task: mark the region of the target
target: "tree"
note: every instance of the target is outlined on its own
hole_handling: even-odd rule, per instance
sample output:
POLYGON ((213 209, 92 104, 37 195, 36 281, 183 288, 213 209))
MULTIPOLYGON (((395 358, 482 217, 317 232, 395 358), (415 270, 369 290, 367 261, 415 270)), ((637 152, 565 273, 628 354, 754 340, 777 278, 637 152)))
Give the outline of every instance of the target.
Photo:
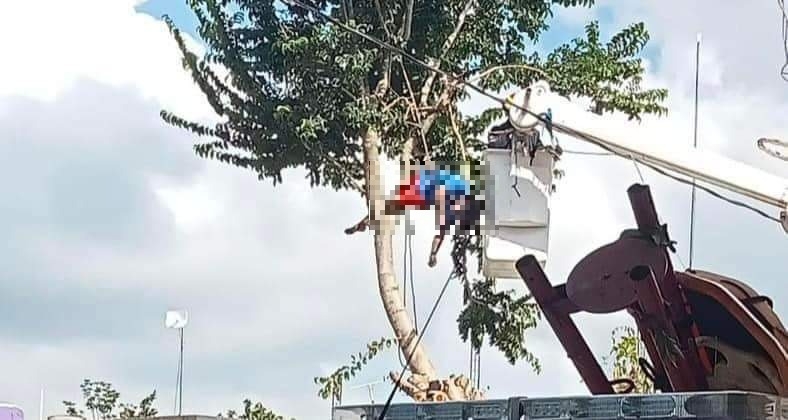
POLYGON ((331 399, 332 404, 341 404, 342 396, 342 392, 344 384, 359 373, 369 362, 383 351, 392 347, 397 342, 393 339, 384 337, 379 340, 368 343, 365 352, 360 352, 356 355, 351 355, 351 364, 341 366, 329 375, 324 377, 314 377, 314 383, 321 386, 317 394, 323 399, 331 399))
POLYGON ((156 397, 156 391, 143 398, 138 405, 118 402, 120 395, 109 382, 95 381, 85 378, 80 387, 83 397, 84 410, 71 401, 63 401, 67 415, 86 418, 86 411, 90 416, 90 420, 99 420, 155 417, 159 412, 153 407, 156 397), (116 415, 116 408, 120 410, 116 415))
MULTIPOLYGON (((264 407, 261 402, 253 403, 248 399, 243 400, 243 411, 240 415, 234 410, 227 410, 226 414, 217 413, 217 417, 222 418, 245 420, 285 420, 285 418, 264 407)), ((295 420, 291 418, 290 420, 295 420)))
POLYGON ((612 333, 612 346, 608 357, 613 359, 613 367, 612 376, 616 379, 630 379, 635 385, 633 392, 640 393, 654 393, 654 385, 641 369, 639 359, 644 356, 643 345, 639 333, 632 327, 627 326, 616 328, 612 333))
MULTIPOLYGON (((201 58, 187 48, 178 27, 164 17, 183 56, 184 65, 222 122, 212 125, 199 124, 164 110, 161 114, 166 123, 188 130, 203 140, 193 146, 197 155, 253 171, 261 179, 281 184, 284 168, 304 167, 311 185, 354 190, 363 197, 372 220, 378 285, 383 305, 399 346, 410 361, 409 390, 426 390, 429 386, 452 387, 451 381, 442 381, 423 344, 416 345, 416 330, 404 306, 395 272, 392 241, 395 229, 391 219, 382 215, 383 184, 381 158, 398 159, 407 165, 413 155, 426 155, 436 161, 467 161, 477 165, 484 144, 479 137, 486 127, 502 114, 500 109, 490 109, 478 115, 461 115, 457 103, 470 97, 467 88, 453 77, 445 77, 363 39, 293 3, 270 0, 186 0, 199 22, 198 32, 208 49, 201 58)), ((532 48, 547 29, 553 7, 592 7, 594 0, 438 0, 429 2, 364 0, 303 0, 351 27, 427 59, 430 65, 491 91, 525 86, 538 79, 547 79, 557 93, 591 98, 593 112, 622 111, 634 119, 645 113, 663 114, 667 91, 640 87, 644 70, 639 55, 650 37, 642 23, 631 24, 603 43, 597 21, 586 24, 584 34, 543 57, 532 48)), ((512 361, 536 359, 526 350, 524 328, 534 327, 537 307, 506 293, 493 293, 491 281, 467 288, 472 302, 486 302, 483 295, 495 295, 495 306, 470 304, 459 318, 462 336, 480 345, 484 335, 512 361)), ((478 238, 466 251, 478 254, 478 238)), ((459 245, 468 241, 455 241, 455 251, 467 252, 459 245)))

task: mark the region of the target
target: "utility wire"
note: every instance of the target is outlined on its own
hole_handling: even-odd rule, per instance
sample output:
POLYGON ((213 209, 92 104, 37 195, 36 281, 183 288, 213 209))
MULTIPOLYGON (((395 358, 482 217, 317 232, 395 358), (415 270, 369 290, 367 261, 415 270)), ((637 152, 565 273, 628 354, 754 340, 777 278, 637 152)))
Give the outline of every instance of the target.
MULTIPOLYGON (((282 0, 286 3, 310 11, 318 17, 346 31, 354 34, 372 43, 406 58, 422 67, 454 81, 459 84, 463 85, 485 97, 505 106, 513 107, 535 118, 545 125, 549 125, 555 130, 593 143, 611 153, 627 158, 634 158, 626 153, 617 152, 604 145, 602 140, 597 137, 555 122, 524 107, 507 101, 464 79, 433 66, 421 59, 396 46, 387 43, 347 25, 336 19, 324 13, 317 8, 297 0, 282 0)), ((734 205, 748 209, 767 219, 778 223, 782 223, 779 219, 769 215, 761 210, 740 201, 726 197, 710 188, 698 185, 697 187, 715 197, 734 205)), ((692 181, 670 174, 666 171, 650 163, 640 160, 640 162, 661 174, 682 183, 692 185, 692 181)), ((778 0, 783 7, 782 0, 778 0)))
POLYGON ((385 404, 378 419, 383 420, 392 402, 394 396, 400 387, 402 379, 412 359, 415 354, 415 350, 420 343, 438 307, 450 282, 455 277, 455 271, 453 271, 447 278, 426 320, 421 332, 417 336, 413 349, 408 357, 404 367, 403 367, 385 404))
POLYGON ((608 152, 603 152, 583 151, 563 150, 564 155, 565 154, 583 155, 598 156, 617 156, 616 154, 608 152))
MULTIPOLYGON (((403 254, 403 303, 406 309, 407 307, 407 301, 408 283, 410 283, 412 309, 414 321, 414 328, 417 335, 419 331, 419 327, 416 303, 415 289, 413 271, 413 261, 412 236, 408 231, 408 227, 406 226, 405 238, 403 254)), ((402 367, 407 367, 403 359, 403 351, 400 347, 398 351, 398 359, 402 367)))

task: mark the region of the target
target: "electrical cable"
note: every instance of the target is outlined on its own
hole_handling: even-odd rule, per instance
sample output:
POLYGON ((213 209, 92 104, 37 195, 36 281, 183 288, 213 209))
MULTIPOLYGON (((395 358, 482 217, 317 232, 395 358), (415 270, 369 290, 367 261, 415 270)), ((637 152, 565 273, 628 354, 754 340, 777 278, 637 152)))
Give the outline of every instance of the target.
MULTIPOLYGON (((505 100, 457 76, 451 74, 426 62, 402 49, 357 30, 326 14, 317 8, 297 0, 283 0, 284 3, 310 11, 318 17, 346 31, 354 34, 382 48, 398 54, 406 58, 420 66, 466 87, 504 106, 510 106, 522 111, 544 124, 549 124, 553 129, 593 143, 611 153, 634 160, 634 156, 615 151, 608 147, 598 138, 594 136, 557 123, 524 107, 505 100)), ((698 188, 717 198, 734 205, 748 209, 765 218, 774 222, 781 223, 779 219, 771 216, 761 210, 742 202, 727 197, 705 186, 697 185, 698 188)), ((457 274, 455 269, 448 277, 425 323, 423 330, 418 334, 415 346, 419 344, 450 281, 457 274)), ((693 185, 693 182, 672 174, 665 170, 645 161, 639 162, 662 175, 684 184, 693 185)), ((396 392, 399 388, 405 369, 404 367, 382 410, 378 420, 383 420, 396 392)), ((411 352, 406 364, 408 366, 415 352, 411 352)), ((778 0, 780 3, 782 8, 782 0, 778 0)))
MULTIPOLYGON (((734 199, 727 197, 711 188, 696 183, 697 188, 713 196, 730 204, 747 209, 773 222, 782 223, 778 218, 774 217, 755 207, 734 199)), ((605 145, 596 137, 562 125, 554 122, 553 125, 556 130, 572 136, 581 138, 611 153, 621 156, 626 157, 626 155, 615 151, 605 145)), ((691 186, 693 182, 678 175, 672 174, 668 171, 648 162, 643 160, 639 160, 640 163, 660 174, 676 181, 691 186)))
POLYGON ((578 151, 568 150, 564 149, 563 152, 565 154, 583 155, 598 156, 616 156, 616 154, 608 152, 600 152, 582 151, 578 151))
MULTIPOLYGON (((455 271, 453 271, 447 278, 426 320, 421 332, 417 336, 413 349, 416 349, 420 343, 438 307, 450 282, 455 276, 455 271)), ((407 359, 405 367, 401 371, 390 393, 378 419, 383 420, 392 402, 394 396, 400 387, 403 376, 415 353, 415 351, 411 351, 411 352, 407 359)))
MULTIPOLYGON (((407 301, 408 281, 410 284, 412 308, 414 323, 414 329, 417 335, 419 330, 418 316, 417 314, 415 288, 413 272, 413 261, 412 236, 407 230, 407 225, 406 228, 403 255, 403 305, 407 310, 407 301)), ((403 359, 403 351, 400 347, 397 353, 401 367, 407 367, 403 359)))
MULTIPOLYGON (((403 306, 407 311, 407 280, 406 276, 407 270, 407 242, 408 236, 407 227, 406 225, 405 230, 406 230, 404 238, 403 251, 404 256, 403 257, 403 306)), ((399 364, 404 368, 408 368, 403 359, 403 349, 399 345, 397 353, 399 364)))
MULTIPOLYGON (((507 101, 461 78, 434 66, 400 48, 380 40, 351 27, 324 13, 315 7, 305 4, 298 0, 282 0, 286 3, 310 11, 322 19, 381 47, 404 57, 424 68, 443 76, 467 87, 485 97, 505 106, 513 107, 535 118, 543 124, 550 125, 554 130, 559 131, 595 144, 612 153, 627 158, 633 158, 625 153, 617 152, 607 147, 596 137, 560 124, 519 105, 507 101)), ((707 187, 697 187, 717 198, 734 205, 748 209, 769 220, 782 223, 779 219, 771 216, 761 210, 742 202, 727 197, 707 187)), ((692 182, 668 173, 664 170, 641 160, 640 162, 661 174, 682 183, 692 185, 692 182)))
POLYGON ((413 271, 413 256, 412 239, 412 235, 408 235, 408 246, 409 274, 409 278, 411 294, 411 299, 413 311, 414 322, 414 326, 417 334, 419 330, 418 314, 416 302, 416 298, 414 278, 413 271))

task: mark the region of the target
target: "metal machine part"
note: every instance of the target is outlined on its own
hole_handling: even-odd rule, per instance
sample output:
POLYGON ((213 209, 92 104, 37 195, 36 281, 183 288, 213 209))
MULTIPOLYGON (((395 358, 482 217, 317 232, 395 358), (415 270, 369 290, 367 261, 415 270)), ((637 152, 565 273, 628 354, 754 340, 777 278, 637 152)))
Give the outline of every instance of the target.
MULTIPOLYGON (((787 234, 788 227, 788 181, 784 178, 706 150, 701 150, 691 146, 644 141, 636 136, 622 137, 623 127, 631 132, 633 126, 620 124, 569 105, 563 114, 568 114, 566 126, 554 117, 550 121, 550 130, 598 145, 623 157, 659 167, 740 194, 778 208, 777 217, 787 234)), ((514 129, 526 131, 545 123, 538 116, 551 114, 551 110, 566 100, 551 92, 548 82, 538 81, 528 88, 516 93, 509 98, 509 102, 518 106, 508 106, 509 119, 514 129)))

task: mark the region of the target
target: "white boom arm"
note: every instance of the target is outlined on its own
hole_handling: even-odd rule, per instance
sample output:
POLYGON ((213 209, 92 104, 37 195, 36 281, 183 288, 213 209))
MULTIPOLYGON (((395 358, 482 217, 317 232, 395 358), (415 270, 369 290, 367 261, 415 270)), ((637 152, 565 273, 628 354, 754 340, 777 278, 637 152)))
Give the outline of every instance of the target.
MULTIPOLYGON (((562 116, 566 118, 567 112, 571 115, 565 119, 571 122, 566 126, 553 121, 552 130, 589 142, 595 143, 626 157, 676 172, 743 195, 778 208, 783 228, 788 232, 788 180, 775 175, 708 151, 703 151, 691 146, 682 147, 675 144, 665 144, 621 135, 621 125, 617 126, 608 120, 585 111, 561 109, 562 116), (580 137, 571 131, 580 132, 584 135, 580 137), (572 118, 573 112, 577 118, 572 118)), ((542 123, 539 118, 520 109, 521 106, 538 115, 545 115, 550 109, 554 109, 562 99, 550 91, 549 85, 545 81, 540 81, 510 97, 508 101, 519 107, 508 106, 509 120, 516 130, 528 130, 542 123)))

